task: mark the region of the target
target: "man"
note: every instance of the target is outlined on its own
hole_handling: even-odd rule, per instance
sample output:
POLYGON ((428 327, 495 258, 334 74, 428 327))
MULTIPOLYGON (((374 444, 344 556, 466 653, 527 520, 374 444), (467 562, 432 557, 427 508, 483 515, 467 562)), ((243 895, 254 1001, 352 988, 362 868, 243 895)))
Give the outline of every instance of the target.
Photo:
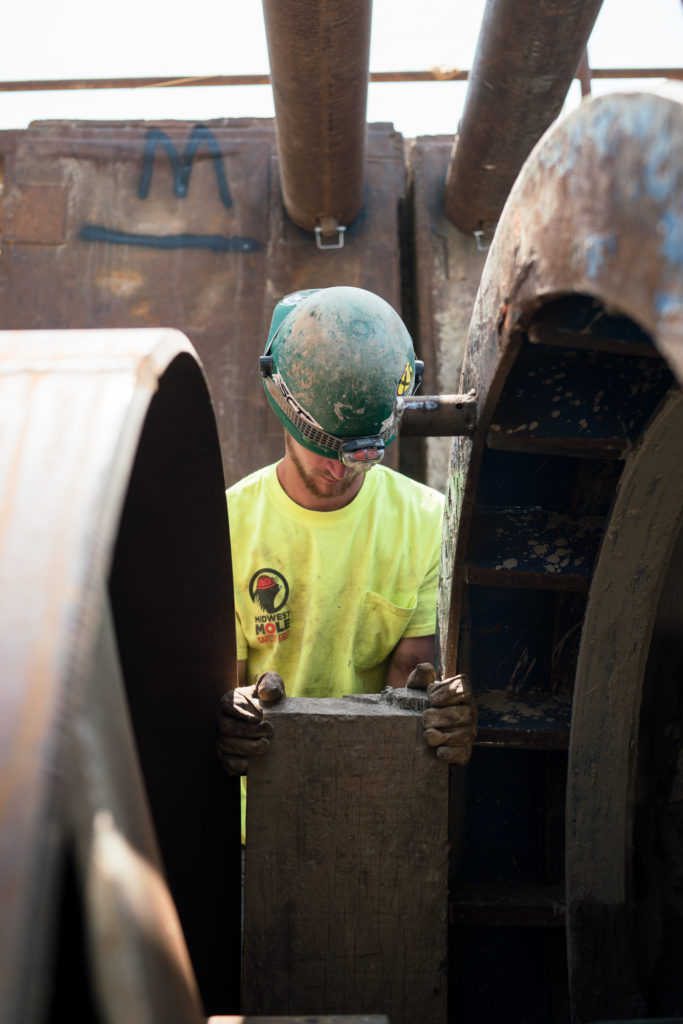
POLYGON ((260 362, 267 399, 285 428, 285 458, 237 483, 227 491, 235 590, 239 688, 223 697, 218 750, 227 771, 246 775, 249 756, 266 752, 273 727, 262 721, 261 701, 285 695, 281 680, 290 696, 327 697, 376 692, 388 686, 427 685, 434 707, 425 713, 426 739, 445 760, 466 764, 475 733, 475 716, 469 690, 460 678, 436 684, 433 661, 443 499, 439 493, 381 465, 384 449, 395 439, 395 398, 413 393, 419 381, 421 364, 416 363, 411 337, 397 313, 380 297, 359 288, 338 287, 298 292, 284 298, 275 309, 265 353, 260 362))

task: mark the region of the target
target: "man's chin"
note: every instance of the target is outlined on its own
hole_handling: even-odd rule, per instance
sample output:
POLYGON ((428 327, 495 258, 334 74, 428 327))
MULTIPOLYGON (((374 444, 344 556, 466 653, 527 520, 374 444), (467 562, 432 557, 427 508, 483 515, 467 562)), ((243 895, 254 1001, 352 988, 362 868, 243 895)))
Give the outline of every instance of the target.
POLYGON ((306 480, 306 484, 309 490, 317 497, 337 497, 346 493, 353 483, 356 478, 356 474, 352 474, 340 480, 329 480, 323 477, 312 479, 310 477, 306 480))

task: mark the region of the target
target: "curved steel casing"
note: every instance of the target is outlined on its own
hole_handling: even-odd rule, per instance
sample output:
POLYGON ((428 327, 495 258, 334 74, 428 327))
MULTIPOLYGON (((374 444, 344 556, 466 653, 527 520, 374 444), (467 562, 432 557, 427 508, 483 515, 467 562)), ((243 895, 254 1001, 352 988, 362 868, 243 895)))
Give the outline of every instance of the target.
POLYGON ((223 773, 214 751, 216 701, 230 684, 234 663, 232 580, 220 454, 213 413, 201 366, 186 337, 174 330, 7 332, 0 335, 0 489, 2 504, 0 556, 1 689, 0 764, 3 792, 0 808, 0 874, 3 912, 0 924, 0 1017, 9 1022, 41 1019, 55 1000, 72 999, 67 985, 87 989, 103 1020, 197 1020, 207 1013, 238 1008, 239 920, 238 791, 223 773), (82 916, 87 954, 77 949, 72 959, 81 965, 69 979, 69 919, 82 916))

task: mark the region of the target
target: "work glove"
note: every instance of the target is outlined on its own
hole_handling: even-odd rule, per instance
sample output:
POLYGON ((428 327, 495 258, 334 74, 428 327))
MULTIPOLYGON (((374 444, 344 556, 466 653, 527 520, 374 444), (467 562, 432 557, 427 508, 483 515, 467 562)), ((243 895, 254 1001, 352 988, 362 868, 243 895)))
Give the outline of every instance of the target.
POLYGON ((425 690, 432 706, 423 712, 421 716, 426 743, 435 749, 437 758, 459 765, 465 765, 469 762, 474 741, 476 737, 477 711, 468 677, 464 675, 457 675, 445 680, 437 680, 435 668, 429 663, 419 663, 407 679, 407 687, 425 690))
POLYGON ((274 729, 271 723, 263 720, 262 704, 276 702, 286 696, 282 678, 275 671, 260 674, 254 685, 239 687, 225 693, 221 699, 218 726, 217 753, 228 775, 247 775, 249 757, 266 754, 274 729))

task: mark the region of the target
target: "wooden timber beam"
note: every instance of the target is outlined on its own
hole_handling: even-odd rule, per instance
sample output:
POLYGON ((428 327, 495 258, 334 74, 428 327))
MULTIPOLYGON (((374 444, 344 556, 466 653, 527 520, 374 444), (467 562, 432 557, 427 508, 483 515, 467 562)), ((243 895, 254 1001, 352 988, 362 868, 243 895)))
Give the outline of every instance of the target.
POLYGON ((242 1009, 245 1014, 384 1014, 392 1024, 445 1024, 447 1017, 448 801, 448 765, 436 758, 424 740, 420 714, 424 699, 422 692, 398 690, 392 702, 383 695, 364 695, 353 698, 289 698, 265 710, 276 732, 268 757, 253 759, 248 778, 246 865, 245 871, 242 1009))

